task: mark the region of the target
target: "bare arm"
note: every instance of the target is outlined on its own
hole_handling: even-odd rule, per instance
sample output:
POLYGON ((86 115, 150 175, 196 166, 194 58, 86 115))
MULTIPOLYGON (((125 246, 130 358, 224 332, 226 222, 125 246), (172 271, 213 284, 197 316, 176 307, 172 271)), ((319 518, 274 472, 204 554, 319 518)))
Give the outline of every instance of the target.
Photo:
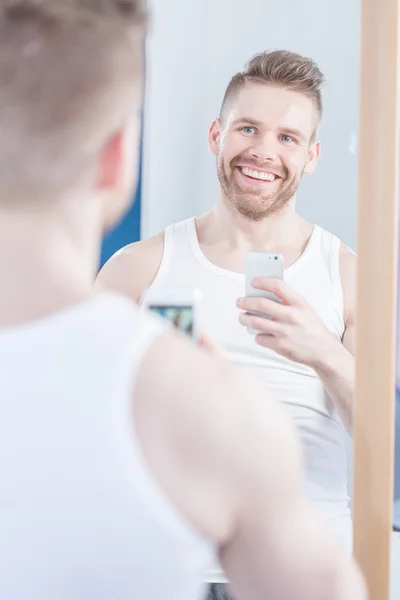
POLYGON ((334 540, 312 513, 303 495, 299 453, 294 434, 280 409, 267 392, 223 361, 197 349, 172 333, 159 338, 149 351, 140 371, 135 403, 137 428, 141 442, 152 471, 181 513, 204 535, 215 542, 221 548, 221 559, 236 598, 250 600, 263 600, 267 597, 285 600, 365 600, 363 585, 356 569, 341 554, 334 540))
POLYGON ((353 427, 353 415, 355 380, 355 321, 356 299, 356 278, 357 260, 355 255, 346 247, 342 247, 340 259, 340 269, 344 298, 345 333, 341 344, 337 339, 332 339, 332 345, 326 347, 325 351, 320 355, 320 359, 315 368, 325 387, 336 407, 347 429, 351 434, 353 427))
POLYGON ((104 266, 98 275, 96 282, 96 288, 100 291, 107 289, 119 292, 129 297, 138 304, 142 295, 145 291, 152 283, 157 273, 161 263, 164 243, 164 232, 154 237, 144 241, 131 244, 122 249, 113 256, 104 266))

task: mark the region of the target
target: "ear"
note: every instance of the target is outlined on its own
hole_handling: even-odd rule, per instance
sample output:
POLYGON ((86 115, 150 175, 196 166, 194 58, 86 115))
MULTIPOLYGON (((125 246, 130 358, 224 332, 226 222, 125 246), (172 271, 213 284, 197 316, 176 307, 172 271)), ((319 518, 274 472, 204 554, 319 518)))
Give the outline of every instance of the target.
POLYGON ((120 187, 124 176, 124 156, 125 138, 124 131, 120 131, 116 133, 109 139, 101 152, 99 163, 98 179, 97 184, 98 189, 102 191, 112 191, 120 187))
POLYGON ((220 119, 215 119, 211 125, 208 138, 210 151, 214 156, 217 155, 219 147, 219 141, 222 131, 222 124, 220 119))
POLYGON ((304 169, 304 173, 308 174, 312 174, 315 169, 319 159, 321 151, 321 146, 320 141, 314 141, 310 146, 308 154, 308 160, 304 169))

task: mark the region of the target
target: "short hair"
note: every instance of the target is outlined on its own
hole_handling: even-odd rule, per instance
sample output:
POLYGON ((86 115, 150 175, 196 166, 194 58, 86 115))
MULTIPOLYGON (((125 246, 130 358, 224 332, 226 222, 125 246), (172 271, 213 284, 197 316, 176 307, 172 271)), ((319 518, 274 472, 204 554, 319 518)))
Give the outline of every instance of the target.
POLYGON ((134 113, 134 98, 138 91, 137 81, 141 68, 143 40, 147 26, 146 0, 0 0, 0 203, 16 203, 24 199, 43 200, 65 194, 84 178, 107 141, 134 113))
POLYGON ((254 82, 281 87, 293 91, 302 93, 314 101, 320 120, 322 116, 322 97, 321 90, 327 80, 315 62, 311 59, 290 51, 282 50, 268 50, 253 57, 246 66, 244 71, 236 74, 231 80, 226 90, 221 109, 221 118, 230 99, 243 87, 249 82, 254 82))

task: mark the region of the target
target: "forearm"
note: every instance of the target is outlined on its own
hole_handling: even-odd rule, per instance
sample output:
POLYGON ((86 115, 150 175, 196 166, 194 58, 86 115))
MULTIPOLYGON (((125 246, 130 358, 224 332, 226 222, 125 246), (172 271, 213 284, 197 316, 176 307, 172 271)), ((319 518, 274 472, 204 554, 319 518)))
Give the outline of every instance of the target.
POLYGON ((328 394, 335 406, 347 430, 351 435, 353 427, 353 413, 355 382, 355 361, 354 357, 344 346, 339 340, 335 340, 322 352, 313 368, 322 381, 328 394))

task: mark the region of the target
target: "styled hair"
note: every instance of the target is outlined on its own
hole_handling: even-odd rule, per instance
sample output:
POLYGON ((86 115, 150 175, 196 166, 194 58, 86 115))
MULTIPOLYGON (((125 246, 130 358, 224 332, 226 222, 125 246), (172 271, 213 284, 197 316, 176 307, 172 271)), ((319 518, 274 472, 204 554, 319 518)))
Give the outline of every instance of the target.
POLYGON ((234 95, 249 82, 255 82, 263 84, 276 86, 304 94, 314 101, 320 120, 322 116, 322 97, 321 90, 326 81, 324 76, 316 63, 311 59, 286 50, 269 50, 254 56, 247 64, 244 71, 236 74, 231 80, 226 90, 221 109, 221 119, 226 106, 234 95))
POLYGON ((86 174, 109 138, 126 123, 135 110, 134 100, 141 91, 142 78, 143 40, 147 27, 146 0, 0 0, 0 202, 13 204, 25 200, 43 200, 63 194, 79 183, 86 174))

